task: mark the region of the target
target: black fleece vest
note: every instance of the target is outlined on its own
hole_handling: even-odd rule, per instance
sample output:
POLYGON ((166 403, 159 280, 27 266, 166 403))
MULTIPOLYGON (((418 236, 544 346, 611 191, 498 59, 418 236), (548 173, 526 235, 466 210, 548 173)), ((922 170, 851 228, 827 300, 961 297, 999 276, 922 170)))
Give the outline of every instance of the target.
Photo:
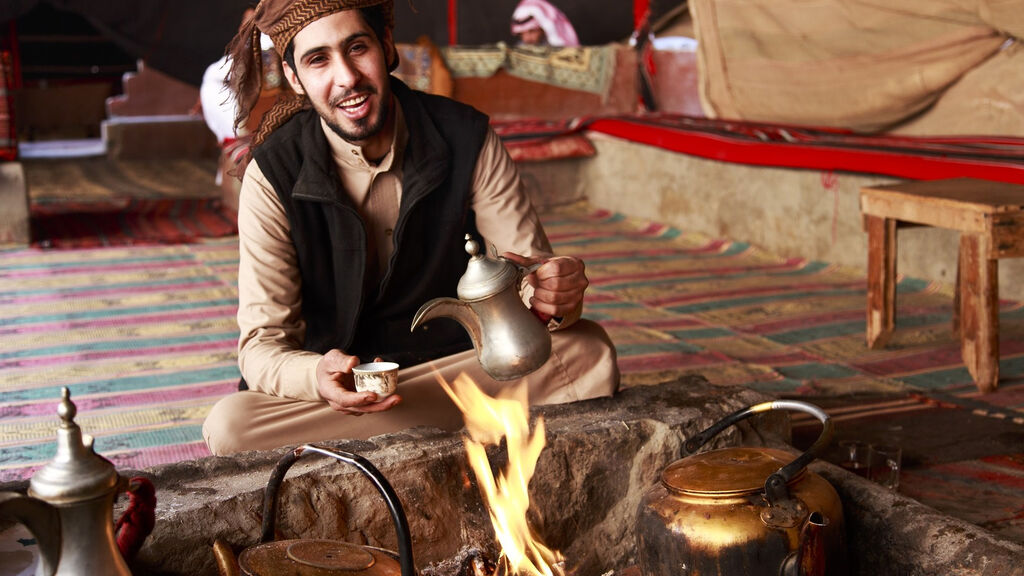
POLYGON ((307 326, 304 349, 320 353, 336 348, 370 362, 376 356, 410 366, 472 347, 466 331, 452 319, 437 319, 410 333, 411 319, 422 304, 435 297, 455 297, 457 284, 469 260, 464 248, 464 234, 478 235, 470 205, 473 170, 487 133, 488 117, 470 107, 448 99, 414 91, 392 77, 391 88, 404 114, 409 136, 402 168, 402 196, 393 237, 394 249, 381 283, 369 290, 363 288, 367 265, 367 232, 358 213, 341 186, 318 115, 312 110, 303 111, 277 130, 254 153, 254 159, 276 191, 287 213, 302 279, 302 314, 307 326))

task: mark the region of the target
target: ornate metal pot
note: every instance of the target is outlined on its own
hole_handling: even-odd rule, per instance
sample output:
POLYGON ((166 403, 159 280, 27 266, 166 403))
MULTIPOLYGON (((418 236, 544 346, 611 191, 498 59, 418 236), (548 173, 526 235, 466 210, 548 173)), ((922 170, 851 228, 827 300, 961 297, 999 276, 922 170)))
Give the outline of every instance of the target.
POLYGON ((57 408, 62 422, 57 430, 57 452, 54 460, 36 472, 31 478, 27 495, 14 492, 0 492, 0 516, 8 516, 25 525, 37 539, 40 551, 40 560, 35 576, 93 576, 97 575, 130 576, 130 571, 116 544, 112 514, 115 497, 128 485, 126 479, 118 474, 112 463, 94 452, 91 437, 85 436, 74 420, 77 409, 71 401, 68 388, 62 388, 62 401, 57 408))
POLYGON ((479 244, 467 234, 465 249, 471 255, 466 271, 458 283, 457 292, 458 298, 435 298, 422 305, 414 317, 410 330, 431 319, 439 317, 450 317, 459 322, 469 333, 479 361, 483 369, 496 380, 509 380, 522 377, 537 369, 548 360, 551 350, 551 338, 546 325, 526 307, 519 295, 519 285, 524 275, 534 271, 536 267, 525 268, 503 258, 491 258, 481 252, 479 244))

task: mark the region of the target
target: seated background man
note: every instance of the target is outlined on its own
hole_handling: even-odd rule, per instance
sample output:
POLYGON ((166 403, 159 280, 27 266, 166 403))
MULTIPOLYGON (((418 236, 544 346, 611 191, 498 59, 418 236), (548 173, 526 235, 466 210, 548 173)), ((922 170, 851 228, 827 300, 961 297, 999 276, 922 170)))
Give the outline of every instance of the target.
POLYGON ((579 46, 577 35, 572 25, 563 12, 545 0, 522 0, 517 6, 512 15, 511 33, 518 38, 520 44, 531 45, 544 45, 558 47, 572 47, 579 46))
POLYGON ((491 395, 510 383, 495 382, 482 371, 464 329, 452 320, 434 320, 423 330, 410 331, 411 319, 421 305, 434 297, 453 296, 468 261, 463 238, 469 232, 521 264, 544 263, 529 277, 522 296, 540 313, 552 317, 552 357, 526 379, 531 403, 557 403, 613 394, 619 378, 613 345, 599 325, 579 318, 587 280, 582 260, 554 255, 513 164, 484 115, 461 103, 411 90, 388 73, 397 67, 391 0, 264 0, 231 45, 232 71, 228 78, 238 103, 238 119, 247 118, 261 91, 261 75, 254 55, 261 31, 270 35, 283 61, 284 74, 292 89, 264 117, 253 139, 253 157, 243 179, 239 210, 239 366, 248 389, 220 399, 204 422, 204 436, 212 452, 219 454, 343 438, 362 438, 419 425, 456 429, 462 425, 461 415, 436 382, 435 370, 450 381, 463 371, 491 395), (353 390, 352 367, 378 357, 402 364, 397 393, 383 399, 353 390))
MULTIPOLYGON (((200 104, 205 123, 217 139, 222 151, 215 180, 216 185, 232 192, 228 205, 233 208, 237 208, 237 202, 234 198, 238 192, 239 180, 249 157, 249 135, 254 130, 253 118, 261 116, 270 106, 284 81, 281 77, 281 66, 269 36, 261 33, 260 42, 262 83, 261 98, 243 124, 235 125, 238 112, 235 98, 228 86, 228 75, 231 69, 231 61, 228 55, 224 55, 205 69, 200 88, 200 104)), ((247 8, 243 14, 240 27, 253 18, 254 8, 247 8)))

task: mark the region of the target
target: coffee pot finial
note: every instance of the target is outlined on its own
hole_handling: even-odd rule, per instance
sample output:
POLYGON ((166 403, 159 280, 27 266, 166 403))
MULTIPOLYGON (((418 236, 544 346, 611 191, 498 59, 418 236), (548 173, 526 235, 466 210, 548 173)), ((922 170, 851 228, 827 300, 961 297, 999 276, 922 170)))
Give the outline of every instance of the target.
POLYGON ((55 505, 63 505, 90 500, 116 491, 121 479, 112 463, 94 452, 92 436, 84 434, 75 420, 78 407, 71 401, 69 388, 63 387, 61 393, 61 400, 57 408, 60 424, 57 430, 57 448, 55 458, 36 472, 30 480, 28 494, 55 505))

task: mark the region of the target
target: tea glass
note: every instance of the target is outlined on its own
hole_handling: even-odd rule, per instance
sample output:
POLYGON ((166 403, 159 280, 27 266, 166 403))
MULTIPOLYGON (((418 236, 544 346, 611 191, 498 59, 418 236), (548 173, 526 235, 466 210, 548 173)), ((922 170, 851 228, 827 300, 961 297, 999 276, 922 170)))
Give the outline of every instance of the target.
POLYGON ((888 445, 870 445, 870 457, 871 463, 869 479, 894 491, 898 489, 901 469, 901 447, 888 445))

